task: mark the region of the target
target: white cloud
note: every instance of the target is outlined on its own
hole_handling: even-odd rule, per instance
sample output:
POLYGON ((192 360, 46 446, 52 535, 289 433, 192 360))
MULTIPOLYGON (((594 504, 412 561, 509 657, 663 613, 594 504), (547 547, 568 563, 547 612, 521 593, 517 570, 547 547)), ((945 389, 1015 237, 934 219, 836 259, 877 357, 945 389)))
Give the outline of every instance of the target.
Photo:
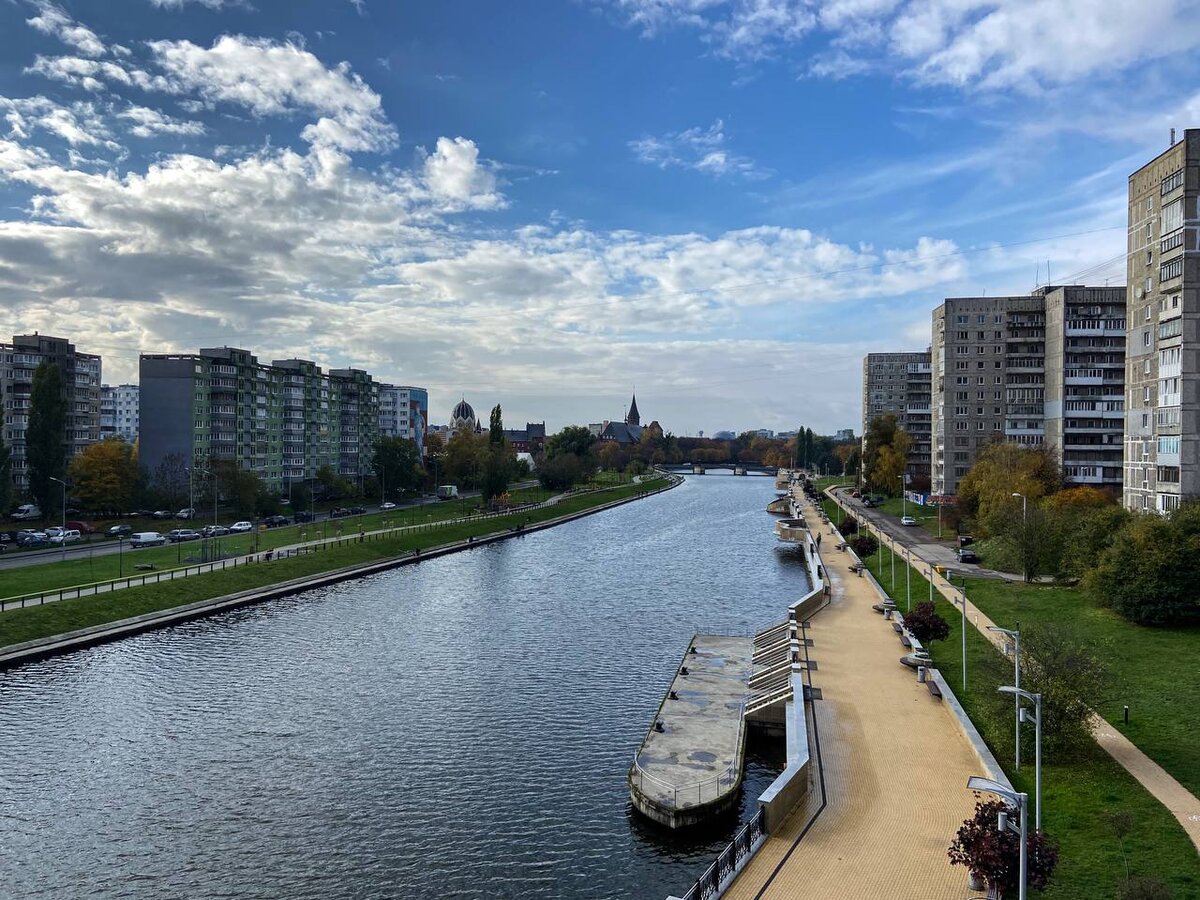
POLYGON ((150 0, 151 4, 157 8, 166 9, 181 9, 189 3, 194 3, 215 10, 223 8, 225 6, 237 6, 246 5, 240 0, 150 0))
POLYGON ((658 136, 646 136, 629 142, 629 146, 638 161, 664 169, 672 167, 687 168, 719 177, 730 173, 753 179, 768 177, 768 173, 757 166, 749 158, 732 153, 726 148, 727 140, 722 120, 718 119, 707 128, 695 127, 658 136))
POLYGON ((160 134, 192 136, 198 136, 205 133, 204 125, 198 122, 179 120, 154 109, 132 104, 117 114, 120 118, 132 123, 129 129, 133 135, 144 138, 160 134))
POLYGON ((393 147, 397 136, 383 113, 380 99, 345 62, 329 69, 313 54, 295 45, 226 34, 207 49, 187 41, 158 41, 149 43, 157 64, 179 93, 194 93, 208 101, 239 105, 258 115, 279 115, 297 111, 317 113, 321 118, 304 128, 303 137, 314 144, 344 150, 385 150, 393 147))
POLYGON ((33 5, 39 11, 37 15, 28 19, 27 24, 39 31, 74 47, 86 56, 99 57, 106 53, 105 45, 93 31, 73 20, 62 8, 48 0, 34 0, 33 5))
POLYGON ((39 96, 31 98, 14 98, 0 97, 0 108, 9 127, 9 137, 25 140, 32 138, 34 131, 39 130, 53 135, 67 142, 71 147, 88 146, 101 146, 118 152, 121 146, 113 141, 101 111, 91 102, 76 102, 67 108, 45 97, 39 96))
POLYGON ((479 163, 479 151, 474 142, 462 137, 452 138, 442 137, 437 140, 435 152, 424 159, 424 176, 427 187, 436 198, 454 204, 480 209, 493 209, 504 205, 503 198, 496 191, 496 179, 494 174, 479 163))

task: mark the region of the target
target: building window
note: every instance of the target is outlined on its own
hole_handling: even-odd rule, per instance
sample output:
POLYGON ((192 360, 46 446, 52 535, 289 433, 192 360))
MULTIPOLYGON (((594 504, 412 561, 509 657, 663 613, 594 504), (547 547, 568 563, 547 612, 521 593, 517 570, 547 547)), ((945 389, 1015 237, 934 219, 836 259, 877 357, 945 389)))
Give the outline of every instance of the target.
MULTIPOLYGON (((1182 186, 1184 179, 1184 168, 1179 169, 1162 179, 1160 190, 1160 195, 1165 195, 1182 186)), ((1148 210, 1150 201, 1148 198, 1148 210)))
POLYGON ((1160 283, 1181 277, 1183 273, 1183 258, 1177 258, 1160 265, 1159 278, 1160 283))

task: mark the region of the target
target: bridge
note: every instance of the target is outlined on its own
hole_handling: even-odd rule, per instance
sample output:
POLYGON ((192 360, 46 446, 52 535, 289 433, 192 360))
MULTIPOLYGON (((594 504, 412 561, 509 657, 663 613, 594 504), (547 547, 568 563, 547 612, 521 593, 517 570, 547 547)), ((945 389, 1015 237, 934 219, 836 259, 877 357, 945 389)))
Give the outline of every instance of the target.
POLYGON ((778 468, 774 466, 729 461, 716 463, 708 462, 690 462, 670 464, 663 464, 657 467, 673 473, 702 475, 706 474, 745 475, 764 475, 773 476, 777 474, 778 468))

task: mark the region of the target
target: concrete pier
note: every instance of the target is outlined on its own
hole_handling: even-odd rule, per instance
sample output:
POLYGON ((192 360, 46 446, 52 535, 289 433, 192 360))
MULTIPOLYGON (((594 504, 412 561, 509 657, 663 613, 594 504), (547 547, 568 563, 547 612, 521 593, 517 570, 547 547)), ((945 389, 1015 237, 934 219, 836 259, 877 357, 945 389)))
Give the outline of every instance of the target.
POLYGON ((705 821, 735 805, 742 777, 746 727, 743 714, 752 667, 753 638, 695 635, 629 772, 631 800, 640 813, 668 827, 677 828, 705 821))

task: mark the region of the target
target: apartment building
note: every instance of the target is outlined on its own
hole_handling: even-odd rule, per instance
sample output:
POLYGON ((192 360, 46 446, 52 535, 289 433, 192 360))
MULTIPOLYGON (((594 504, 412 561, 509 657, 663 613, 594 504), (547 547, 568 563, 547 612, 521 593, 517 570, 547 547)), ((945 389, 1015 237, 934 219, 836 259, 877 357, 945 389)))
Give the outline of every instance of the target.
POLYGON ((207 348, 196 354, 143 355, 140 360, 141 406, 145 413, 140 430, 140 459, 151 475, 170 456, 192 469, 204 468, 211 461, 229 461, 259 476, 272 490, 283 491, 290 484, 315 478, 318 470, 327 465, 343 477, 358 481, 369 474, 374 442, 379 433, 378 384, 363 370, 345 369, 323 373, 312 361, 294 359, 262 364, 250 351, 234 348, 207 348))
POLYGON ((1128 177, 1128 236, 1126 314, 1128 334, 1125 369, 1125 426, 1123 464, 1125 506, 1134 511, 1151 510, 1163 513, 1176 509, 1183 499, 1200 495, 1200 252, 1197 199, 1200 194, 1200 129, 1189 129, 1163 153, 1128 177))
POLYGON ((412 439, 417 445, 419 451, 423 457, 425 436, 428 430, 428 416, 429 404, 427 388, 382 384, 380 388, 380 433, 384 436, 412 439))
POLYGON ((131 384, 123 384, 118 386, 102 385, 100 395, 100 435, 101 439, 118 437, 130 443, 137 441, 139 424, 139 386, 131 384))
MULTIPOLYGON (((867 434, 870 421, 882 415, 891 414, 896 416, 898 424, 912 439, 906 470, 908 475, 923 478, 931 476, 931 351, 919 352, 873 353, 865 357, 863 363, 863 436, 867 434)), ((852 440, 853 432, 847 428, 846 432, 852 440)))
MULTIPOLYGON (((1125 414, 1124 394, 1126 327, 1126 287, 1063 286, 1046 291, 1044 440, 1059 452, 1065 484, 1073 486, 1086 485, 1108 489, 1119 495, 1122 488, 1122 455, 1125 414)), ((1017 407, 1010 412, 1019 415, 1024 409, 1021 397, 1009 401, 1017 407)))
POLYGON ((42 362, 56 364, 61 371, 67 403, 65 438, 68 461, 81 450, 100 439, 101 356, 78 352, 69 339, 35 334, 15 335, 10 343, 0 343, 0 394, 3 398, 3 409, 0 418, 5 442, 11 451, 12 486, 19 492, 28 491, 29 481, 25 439, 29 415, 34 372, 42 362))

